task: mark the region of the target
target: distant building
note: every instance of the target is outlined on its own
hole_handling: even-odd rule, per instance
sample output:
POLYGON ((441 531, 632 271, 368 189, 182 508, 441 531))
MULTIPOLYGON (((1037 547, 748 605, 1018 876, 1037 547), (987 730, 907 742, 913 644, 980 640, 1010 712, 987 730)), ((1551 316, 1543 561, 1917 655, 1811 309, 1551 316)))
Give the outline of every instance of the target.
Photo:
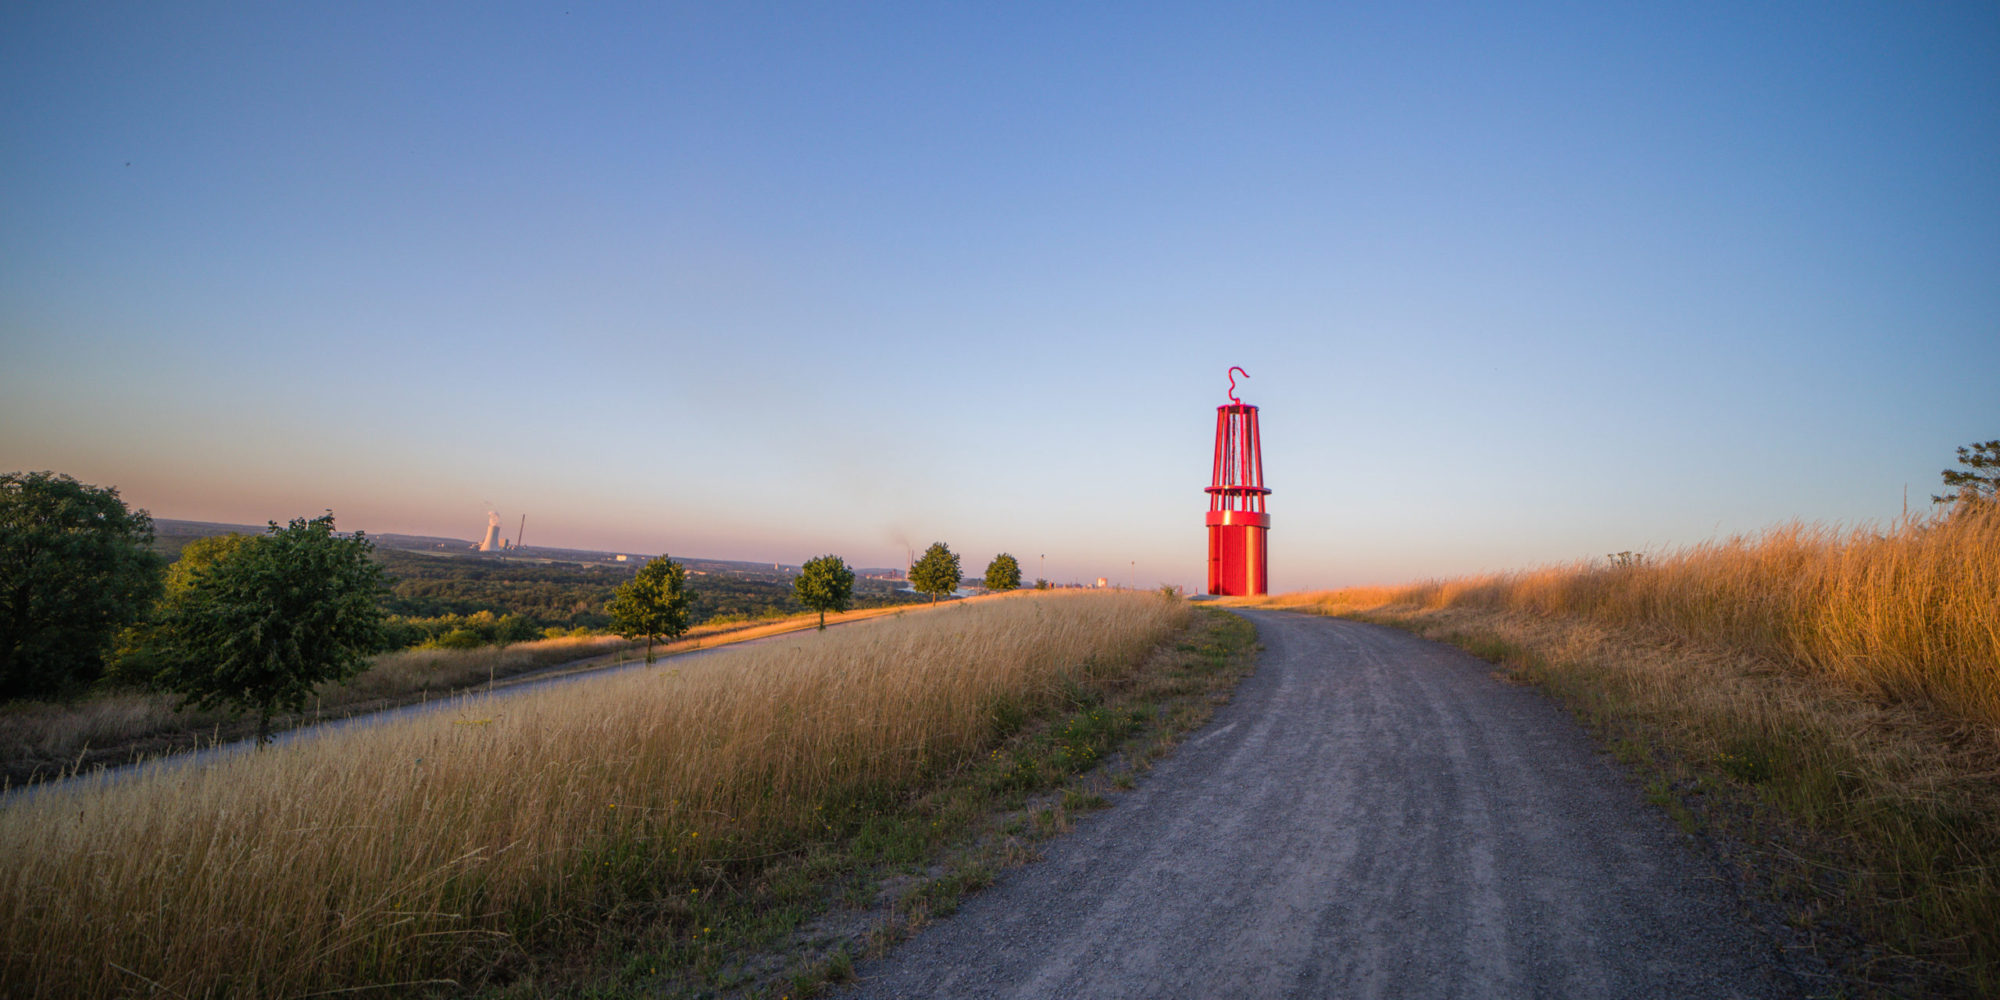
POLYGON ((612 558, 617 562, 625 562, 629 560, 629 556, 624 554, 617 554, 612 558))

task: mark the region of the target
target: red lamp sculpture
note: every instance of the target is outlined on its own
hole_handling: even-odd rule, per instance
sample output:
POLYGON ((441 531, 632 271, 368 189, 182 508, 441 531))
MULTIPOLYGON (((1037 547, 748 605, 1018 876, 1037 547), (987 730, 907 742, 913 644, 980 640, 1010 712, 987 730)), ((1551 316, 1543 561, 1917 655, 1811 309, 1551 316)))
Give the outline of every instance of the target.
POLYGON ((1206 489, 1211 502, 1206 520, 1209 546, 1208 593, 1220 596, 1264 595, 1268 591, 1267 537, 1270 521, 1265 499, 1271 491, 1264 486, 1257 407, 1242 403, 1236 396, 1235 374, 1249 375, 1239 367, 1230 368, 1229 403, 1218 407, 1212 485, 1206 489))

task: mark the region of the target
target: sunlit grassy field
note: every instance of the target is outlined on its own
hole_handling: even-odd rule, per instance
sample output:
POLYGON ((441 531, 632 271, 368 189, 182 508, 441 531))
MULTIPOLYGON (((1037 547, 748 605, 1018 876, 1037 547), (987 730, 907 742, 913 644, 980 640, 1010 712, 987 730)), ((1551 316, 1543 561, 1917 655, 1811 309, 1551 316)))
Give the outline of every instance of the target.
POLYGON ((1515 572, 1396 586, 1284 595, 1278 603, 1334 609, 1471 607, 1581 617, 1614 626, 1640 626, 1690 640, 1722 644, 1889 698, 1917 701, 1986 725, 2000 725, 2000 504, 1970 504, 1955 516, 1906 519, 1886 530, 1791 524, 1757 536, 1737 537, 1616 563, 1587 562, 1515 572))
POLYGON ((1395 624, 1460 645, 1504 665, 1511 677, 1543 687, 1600 730, 1619 755, 1652 773, 1648 795, 1691 829, 1718 822, 1751 847, 1764 877, 1810 901, 1791 915, 1795 923, 1836 937, 1855 924, 1894 952, 1867 958, 1862 974, 1901 994, 2000 995, 2000 505, 1984 504, 1875 529, 1798 525, 1662 553, 1407 585, 1281 595, 1258 602, 1395 624), (1728 811, 1702 807, 1733 794, 1761 818, 1735 825, 1728 811))
POLYGON ((783 855, 877 803, 982 756, 1014 719, 1060 701, 1071 684, 1129 667, 1188 618, 1187 604, 1148 593, 1061 593, 1008 597, 707 655, 501 701, 471 700, 437 716, 337 734, 196 769, 92 789, 50 791, 0 810, 0 994, 49 997, 141 993, 272 996, 451 977, 503 953, 578 932, 629 901, 706 891, 757 860, 783 855))

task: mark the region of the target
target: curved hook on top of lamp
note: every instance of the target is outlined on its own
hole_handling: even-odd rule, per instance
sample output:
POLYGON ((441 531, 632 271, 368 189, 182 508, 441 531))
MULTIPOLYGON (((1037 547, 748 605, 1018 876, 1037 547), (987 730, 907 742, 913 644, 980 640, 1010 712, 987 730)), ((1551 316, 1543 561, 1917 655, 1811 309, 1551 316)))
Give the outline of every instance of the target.
POLYGON ((1245 379, 1250 377, 1248 373, 1240 367, 1232 366, 1229 370, 1230 391, 1227 395, 1233 405, 1241 405, 1241 401, 1236 397, 1236 373, 1241 373, 1245 379))

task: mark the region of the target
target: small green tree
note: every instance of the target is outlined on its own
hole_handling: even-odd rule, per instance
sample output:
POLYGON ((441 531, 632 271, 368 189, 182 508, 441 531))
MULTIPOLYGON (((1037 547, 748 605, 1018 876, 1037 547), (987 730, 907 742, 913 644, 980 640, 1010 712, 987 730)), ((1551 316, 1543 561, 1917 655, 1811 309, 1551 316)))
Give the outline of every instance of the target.
POLYGON ((532 619, 514 613, 507 613, 500 616, 495 623, 495 642, 502 646, 512 643, 529 641, 538 637, 539 631, 532 619))
POLYGON ((2000 497, 2000 439, 1961 447, 1957 449, 1958 460, 1964 470, 1945 469, 1941 474, 1944 486, 1953 492, 1943 495, 1932 495, 1933 503, 1942 503, 1992 501, 2000 497))
POLYGON ((187 590, 197 574, 254 542, 259 536, 230 532, 225 534, 196 539, 183 547, 177 559, 168 567, 165 580, 165 597, 187 590))
POLYGON ((629 639, 645 638, 646 642, 646 664, 655 663, 654 645, 656 641, 672 641, 689 628, 694 592, 687 588, 685 568, 663 554, 644 565, 631 581, 619 587, 608 607, 612 630, 629 639))
MULTIPOLYGON (((145 620, 124 630, 108 663, 107 677, 114 682, 144 686, 157 686, 157 678, 167 665, 167 638, 155 621, 145 620)), ((199 574, 257 540, 257 536, 230 533, 200 538, 186 544, 175 561, 167 567, 160 604, 161 611, 186 592, 199 574)))
POLYGON ((986 589, 993 591, 1007 591, 1021 587, 1022 575, 1018 561, 1010 554, 1003 552, 995 557, 986 569, 983 582, 986 589))
POLYGON ((959 556, 949 550, 943 542, 933 542, 910 569, 909 580, 915 590, 931 597, 933 604, 942 596, 949 594, 959 586, 962 576, 959 556))
POLYGON ((347 680, 366 666, 366 656, 381 645, 385 618, 379 603, 386 591, 380 566, 372 559, 373 545, 361 531, 347 537, 336 536, 332 514, 312 519, 293 519, 285 529, 271 521, 267 534, 217 546, 212 561, 191 567, 162 606, 152 626, 153 647, 162 664, 154 682, 183 696, 183 704, 207 708, 226 705, 258 714, 257 741, 261 745, 269 740, 271 718, 279 710, 301 711, 307 699, 320 684, 347 680))
POLYGON ((129 511, 114 488, 98 488, 52 472, 0 474, 0 699, 53 696, 78 689, 99 677, 106 654, 122 628, 140 616, 161 592, 160 558, 150 550, 154 530, 146 510, 129 511))
POLYGON ((851 605, 855 574, 838 555, 828 554, 806 561, 794 581, 794 593, 797 600, 805 607, 819 612, 819 629, 824 631, 826 613, 830 611, 838 613, 848 610, 851 605))

